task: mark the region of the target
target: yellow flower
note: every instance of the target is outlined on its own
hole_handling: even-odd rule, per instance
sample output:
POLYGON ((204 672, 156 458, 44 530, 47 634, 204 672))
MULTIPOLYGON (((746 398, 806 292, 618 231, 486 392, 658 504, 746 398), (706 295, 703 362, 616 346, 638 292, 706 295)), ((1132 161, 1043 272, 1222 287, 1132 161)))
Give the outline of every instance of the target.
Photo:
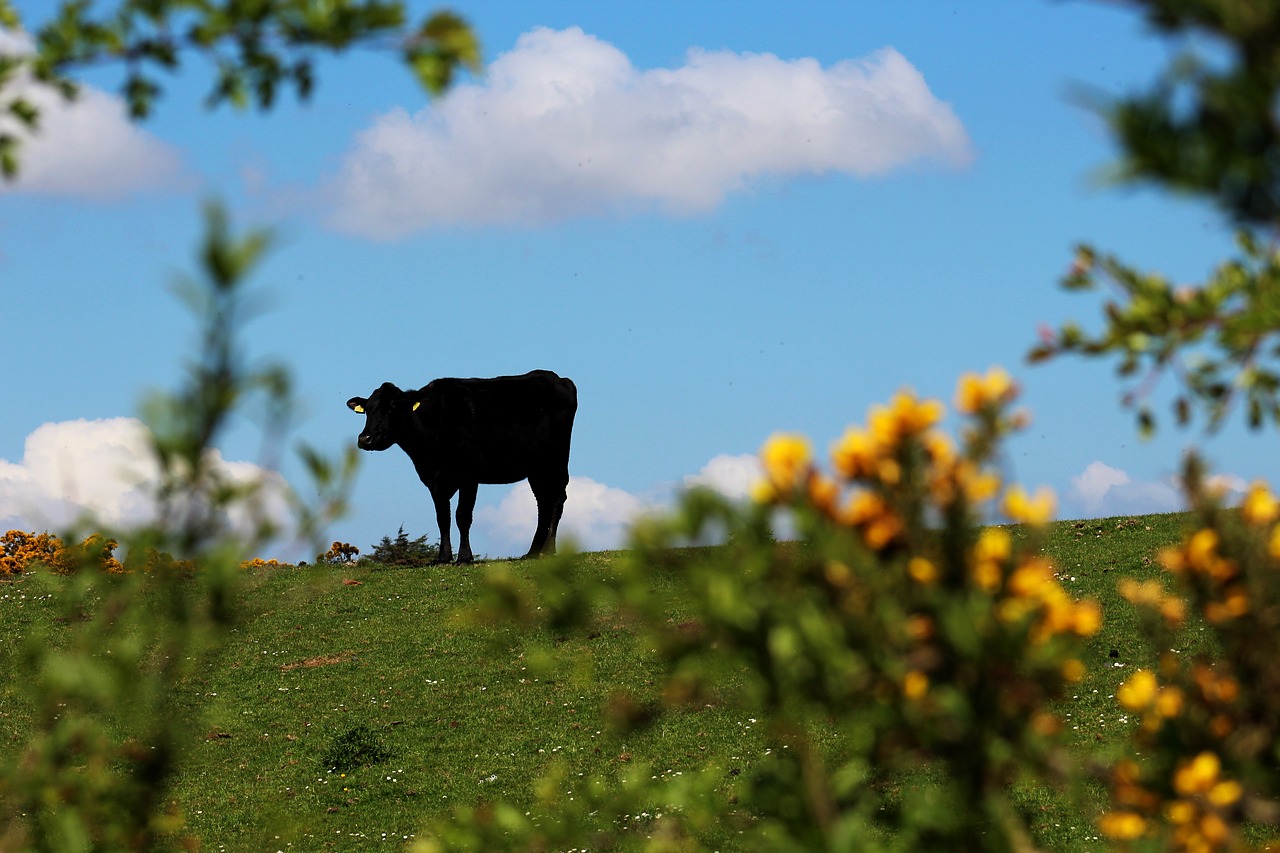
POLYGON ((1175 790, 1184 797, 1207 793, 1217 784, 1221 766, 1220 760, 1216 754, 1205 750, 1188 762, 1183 761, 1175 772, 1173 781, 1175 790))
POLYGON ((1216 807, 1221 808, 1233 805, 1240 800, 1243 794, 1242 786, 1234 780, 1226 780, 1218 783, 1211 788, 1208 794, 1208 801, 1216 807))
POLYGON ((1070 682, 1075 683, 1081 682, 1087 673, 1087 669, 1083 663, 1076 659, 1067 659, 1061 666, 1061 672, 1064 679, 1070 682))
POLYGON ((1155 704, 1156 713, 1165 718, 1172 718, 1180 715, 1183 705, 1183 693, 1178 687, 1169 686, 1160 689, 1155 704))
POLYGON ((842 515, 842 520, 847 524, 860 529, 865 543, 874 550, 881 550, 900 537, 904 529, 901 520, 881 497, 871 492, 862 491, 854 494, 842 515))
POLYGON ((1261 526, 1272 523, 1280 516, 1280 503, 1263 482, 1255 482, 1251 486, 1249 491, 1241 506, 1241 513, 1247 523, 1261 526))
POLYGON ((1050 593, 1049 588, 1057 585, 1053 575, 1052 563, 1047 560, 1035 558, 1022 562, 1010 577, 1008 587, 1011 594, 1021 597, 1041 599, 1046 599, 1050 593))
POLYGON ((987 592, 993 592, 998 588, 1003 575, 1004 565, 1010 558, 1012 551, 1012 541, 1009 532, 1000 528, 986 528, 980 534, 973 553, 972 577, 977 586, 987 592))
POLYGON ((807 438, 793 434, 775 434, 768 439, 760 451, 761 460, 770 483, 778 493, 784 495, 794 492, 807 476, 810 470, 812 455, 811 445, 807 438))
POLYGON ((1012 553, 1012 539, 1008 530, 1001 528, 985 528, 980 532, 978 541, 975 547, 975 558, 981 560, 1007 561, 1012 553))
POLYGON ((832 447, 831 452, 833 466, 838 473, 847 479, 853 479, 869 476, 876 471, 879 458, 878 448, 867 431, 856 427, 850 427, 832 447))
POLYGON ((1099 827, 1102 833, 1111 839, 1119 841, 1132 841, 1144 835, 1147 829, 1146 820, 1139 814, 1129 811, 1119 811, 1105 814, 1099 820, 1099 827))
POLYGON ((816 473, 810 476, 808 483, 808 494, 811 504, 816 508, 829 516, 834 516, 836 509, 836 504, 839 493, 839 485, 828 477, 816 473))
POLYGON ((917 670, 912 670, 904 678, 902 687, 904 696, 913 701, 922 698, 928 690, 929 684, 929 679, 925 674, 917 670))
POLYGON ((870 409, 868 417, 868 427, 872 441, 881 448, 895 448, 904 438, 923 434, 946 414, 943 406, 938 400, 920 400, 913 391, 903 390, 896 394, 889 406, 877 405, 870 409))
POLYGON ((1038 489, 1034 497, 1030 497, 1022 486, 1014 485, 1006 492, 1002 507, 1004 514, 1015 522, 1039 526, 1048 523, 1054 517, 1056 501, 1052 492, 1045 488, 1038 489))
POLYGON ((1082 637, 1092 636, 1101 628, 1102 620, 1102 612, 1100 606, 1094 601, 1082 601, 1075 606, 1072 618, 1072 629, 1075 634, 1082 637))
POLYGON ((908 574, 917 582, 924 585, 930 585, 936 582, 939 574, 937 567, 928 559, 916 556, 908 562, 907 568, 908 574))
POLYGON ((1116 697, 1121 705, 1132 711, 1138 711, 1145 710, 1156 700, 1158 692, 1158 684, 1154 674, 1147 670, 1138 670, 1116 690, 1116 697))
POLYGON ((1010 375, 1000 367, 994 367, 984 377, 971 373, 962 376, 957 386, 956 401, 957 410, 965 414, 975 414, 991 406, 1007 402, 1015 396, 1016 389, 1010 375))
POLYGON ((1189 823, 1195 819, 1197 812, 1196 806, 1192 803, 1184 800, 1178 800, 1165 806, 1165 813, 1171 823, 1177 825, 1181 825, 1189 823))

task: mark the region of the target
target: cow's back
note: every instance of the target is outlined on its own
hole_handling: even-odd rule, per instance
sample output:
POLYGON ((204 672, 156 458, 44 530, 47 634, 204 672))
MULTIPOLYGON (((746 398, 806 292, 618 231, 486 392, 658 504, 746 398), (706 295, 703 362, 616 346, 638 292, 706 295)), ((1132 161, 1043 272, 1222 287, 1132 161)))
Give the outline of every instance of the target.
POLYGON ((538 370, 522 375, 490 378, 436 379, 422 390, 427 419, 446 452, 461 468, 472 469, 479 482, 512 482, 529 476, 532 471, 558 467, 567 469, 572 427, 578 401, 575 383, 550 371, 538 370))

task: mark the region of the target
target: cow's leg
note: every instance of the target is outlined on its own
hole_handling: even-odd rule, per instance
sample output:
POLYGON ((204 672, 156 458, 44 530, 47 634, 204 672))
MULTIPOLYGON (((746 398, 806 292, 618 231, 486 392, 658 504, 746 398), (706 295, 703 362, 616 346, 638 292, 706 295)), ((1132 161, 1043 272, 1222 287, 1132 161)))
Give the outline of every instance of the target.
POLYGON ((448 564, 452 562, 450 503, 453 492, 443 489, 432 489, 431 493, 434 505, 440 538, 439 549, 435 564, 448 564))
POLYGON ((530 477, 530 485, 534 493, 538 509, 538 524, 527 557, 535 557, 544 554, 554 555, 556 551, 555 535, 566 498, 567 477, 530 477))
POLYGON ((459 551, 457 560, 458 564, 470 564, 474 559, 469 540, 469 530, 472 523, 474 506, 477 495, 478 483, 467 483, 460 488, 456 513, 456 519, 459 530, 459 551))
POLYGON ((558 528, 563 512, 564 506, 567 499, 567 488, 560 492, 559 500, 555 503, 550 522, 550 526, 547 547, 548 552, 553 555, 556 553, 558 528))

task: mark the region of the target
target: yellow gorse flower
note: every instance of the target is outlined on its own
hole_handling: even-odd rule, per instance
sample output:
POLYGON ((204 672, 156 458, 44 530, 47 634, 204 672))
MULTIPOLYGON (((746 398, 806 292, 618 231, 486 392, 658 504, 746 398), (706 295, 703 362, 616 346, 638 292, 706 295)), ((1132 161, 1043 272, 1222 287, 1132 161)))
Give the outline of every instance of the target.
POLYGON ((1144 669, 1136 672, 1117 689, 1116 698, 1122 706, 1131 711, 1142 711, 1148 708, 1155 702, 1158 695, 1159 686, 1155 676, 1152 672, 1144 669))
POLYGON ((1267 487, 1265 483, 1255 482, 1251 486, 1249 491, 1241 505, 1241 513, 1246 522, 1253 525, 1263 526, 1274 522, 1280 515, 1280 503, 1267 487))
POLYGON ((1174 775, 1173 782, 1174 788, 1180 795, 1189 796, 1208 794, 1217 783, 1221 768, 1220 758, 1213 752, 1203 751, 1191 760, 1180 764, 1174 775))
POLYGON ((911 390, 904 390, 897 393, 888 407, 878 405, 871 408, 868 418, 868 427, 872 439, 883 448, 897 445, 903 438, 921 435, 945 416, 945 408, 940 401, 929 399, 921 400, 911 390))
POLYGON ((923 697, 927 693, 929 686, 929 679, 925 674, 917 670, 912 670, 904 677, 902 688, 904 696, 910 700, 917 700, 923 697))
POLYGON ((1004 571, 1004 566, 1012 555, 1012 540, 1008 531, 1000 528, 986 528, 980 534, 973 553, 972 578, 978 587, 988 592, 993 592, 999 587, 1004 571))
POLYGON ((1141 815, 1131 811, 1118 811, 1105 814, 1099 820, 1099 828, 1104 835, 1111 839, 1118 841, 1133 841, 1144 835, 1147 829, 1147 822, 1141 815))
POLYGON ((958 383, 956 395, 956 407, 959 412, 966 414, 976 414, 991 406, 1006 403, 1016 395, 1016 386, 1008 373, 1001 368, 996 367, 989 370, 985 377, 972 373, 963 375, 958 383))
MULTIPOLYGON (((803 436, 794 434, 775 434, 768 439, 761 449, 760 455, 772 496, 789 495, 804 483, 811 469, 812 459, 812 450, 809 440, 803 436)), ((766 496, 757 491, 757 497, 766 496)))
POLYGON ((1034 497, 1029 496, 1021 485, 1014 485, 1007 491, 1001 508, 1005 515, 1014 522, 1038 526, 1046 524, 1053 519, 1056 508, 1056 500, 1052 492, 1046 488, 1038 489, 1034 497))

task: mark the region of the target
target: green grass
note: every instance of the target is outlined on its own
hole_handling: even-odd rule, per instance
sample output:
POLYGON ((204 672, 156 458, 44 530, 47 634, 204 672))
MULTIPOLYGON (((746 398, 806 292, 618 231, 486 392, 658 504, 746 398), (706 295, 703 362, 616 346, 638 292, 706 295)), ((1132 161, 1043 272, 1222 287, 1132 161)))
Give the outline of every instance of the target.
MULTIPOLYGON (((587 636, 562 637, 512 626, 468 626, 456 616, 474 609, 485 567, 394 568, 363 566, 262 570, 250 574, 243 592, 243 616, 223 647, 179 691, 182 711, 198 722, 172 795, 187 817, 188 831, 209 850, 293 849, 314 850, 398 849, 430 819, 454 807, 502 799, 530 804, 534 782, 554 763, 562 761, 571 780, 647 764, 652 774, 669 777, 716 763, 727 768, 724 786, 729 792, 766 748, 762 729, 743 714, 722 706, 659 715, 649 728, 623 736, 611 722, 618 690, 628 691, 641 706, 658 701, 659 663, 626 626, 605 620, 587 636), (367 756, 385 750, 385 760, 331 773, 325 754, 367 756), (366 752, 343 740, 365 737, 366 752)), ((1115 703, 1114 690, 1134 669, 1155 665, 1138 632, 1133 608, 1114 591, 1120 577, 1158 577, 1155 553, 1179 538, 1184 517, 1165 515, 1055 524, 1047 544, 1070 593, 1102 602, 1105 625, 1089 646, 1088 675, 1062 710, 1076 749, 1102 758, 1114 753, 1132 722, 1115 703)), ((17 686, 23 638, 38 625, 66 631, 51 601, 30 580, 0 584, 0 745, 12 750, 22 743, 33 713, 17 686)), ((1052 850, 1097 848, 1091 815, 1069 810, 1054 792, 1029 791, 1024 794, 1039 842, 1052 850)), ((618 554, 586 554, 579 571, 607 572, 618 554)), ((536 579, 538 563, 514 563, 514 572, 536 579)), ((1185 637, 1188 649, 1198 641, 1194 627, 1185 637)), ((1103 791, 1090 792, 1096 808, 1101 808, 1103 791)), ((711 840, 731 849, 731 836, 711 840)))

